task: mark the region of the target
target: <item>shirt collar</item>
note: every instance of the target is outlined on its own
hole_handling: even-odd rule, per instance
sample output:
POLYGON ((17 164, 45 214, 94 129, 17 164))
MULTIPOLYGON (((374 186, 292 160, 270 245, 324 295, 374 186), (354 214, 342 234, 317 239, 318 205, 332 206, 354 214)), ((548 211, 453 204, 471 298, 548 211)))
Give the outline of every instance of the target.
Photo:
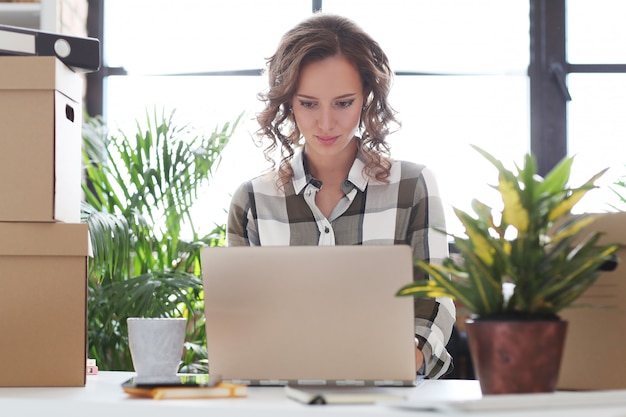
MULTIPOLYGON (((320 182, 310 174, 306 166, 306 162, 304 156, 304 146, 297 148, 291 161, 291 166, 294 174, 292 181, 295 193, 300 194, 310 182, 319 188, 320 182)), ((369 179, 364 173, 365 159, 360 145, 357 156, 348 174, 346 181, 356 187, 362 192, 366 189, 369 179)))
POLYGON ((307 184, 311 181, 312 177, 306 170, 304 164, 304 155, 303 151, 304 147, 302 146, 296 149, 293 157, 290 163, 293 171, 293 176, 292 181, 294 188, 295 193, 299 194, 303 191, 307 184))
POLYGON ((366 188, 369 181, 369 177, 365 175, 364 171, 365 165, 365 157, 362 150, 361 146, 359 146, 359 150, 356 158, 349 172, 347 180, 357 187, 362 193, 366 188))

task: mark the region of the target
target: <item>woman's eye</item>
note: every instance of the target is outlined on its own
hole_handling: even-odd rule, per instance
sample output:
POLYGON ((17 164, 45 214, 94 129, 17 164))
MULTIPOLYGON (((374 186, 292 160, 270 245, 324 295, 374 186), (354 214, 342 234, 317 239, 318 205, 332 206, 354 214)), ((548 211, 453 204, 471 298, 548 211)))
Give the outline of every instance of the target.
POLYGON ((352 105, 354 101, 355 100, 346 100, 344 101, 340 101, 336 102, 336 106, 340 108, 346 108, 352 105))
POLYGON ((315 102, 309 101, 300 101, 300 103, 301 107, 306 108, 313 108, 315 106, 315 102))

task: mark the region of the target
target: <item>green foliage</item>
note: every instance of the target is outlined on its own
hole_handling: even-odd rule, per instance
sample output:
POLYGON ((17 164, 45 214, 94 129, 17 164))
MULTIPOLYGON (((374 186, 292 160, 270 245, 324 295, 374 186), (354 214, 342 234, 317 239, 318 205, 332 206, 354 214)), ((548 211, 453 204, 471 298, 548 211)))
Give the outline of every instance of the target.
POLYGON ((624 211, 626 207, 626 174, 616 180, 613 184, 613 186, 608 188, 614 193, 617 198, 617 205, 613 204, 609 204, 611 208, 620 211, 624 211))
POLYGON ((137 120, 135 133, 110 135, 100 118, 88 118, 83 129, 86 180, 83 185, 85 196, 82 212, 83 220, 89 225, 93 254, 89 264, 88 313, 88 355, 97 361, 99 368, 105 370, 133 370, 128 348, 126 317, 187 317, 188 329, 184 367, 186 371, 206 371, 206 359, 202 283, 200 276, 200 249, 207 245, 223 245, 225 241, 225 225, 217 225, 206 233, 198 229, 190 212, 200 193, 206 188, 221 159, 221 153, 232 136, 241 116, 233 123, 226 123, 207 137, 197 134, 187 125, 177 126, 173 113, 168 114, 146 114, 145 126, 137 120))
POLYGON ((532 155, 526 155, 524 165, 515 173, 505 168, 501 162, 480 148, 474 148, 498 169, 499 175, 497 189, 502 199, 503 209, 494 217, 491 208, 476 200, 472 202, 473 216, 455 208, 455 213, 465 228, 465 236, 452 236, 460 255, 448 257, 441 265, 418 261, 416 265, 431 275, 431 280, 414 282, 400 289, 398 295, 403 296, 426 297, 447 296, 456 299, 472 312, 480 316, 497 315, 523 315, 553 316, 577 299, 595 281, 600 265, 613 257, 618 248, 618 244, 598 246, 599 232, 587 233, 584 228, 597 218, 590 214, 573 216, 570 209, 594 186, 596 180, 607 170, 601 171, 577 189, 568 186, 573 158, 565 158, 542 179, 537 173, 536 161, 532 155), (503 295, 504 283, 514 284, 514 292, 510 298, 503 295))

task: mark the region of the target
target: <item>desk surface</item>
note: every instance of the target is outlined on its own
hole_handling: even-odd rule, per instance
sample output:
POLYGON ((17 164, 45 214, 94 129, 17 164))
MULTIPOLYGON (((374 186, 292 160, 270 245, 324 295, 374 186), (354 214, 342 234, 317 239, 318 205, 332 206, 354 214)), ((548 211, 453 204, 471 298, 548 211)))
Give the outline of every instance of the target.
MULTIPOLYGON (((240 417, 246 416, 263 417, 267 416, 288 417, 322 415, 326 417, 382 415, 386 416, 441 415, 432 412, 409 410, 382 404, 370 405, 337 405, 311 406, 300 404, 285 397, 283 387, 250 387, 248 398, 230 399, 158 400, 133 398, 124 393, 120 384, 134 374, 126 372, 101 372, 97 375, 88 375, 86 387, 76 388, 0 388, 0 409, 3 415, 18 415, 22 417, 64 416, 119 417, 148 415, 155 417, 180 415, 191 412, 196 415, 240 417)), ((427 380, 413 388, 396 388, 408 394, 412 401, 454 400, 475 399, 482 397, 477 381, 454 380, 427 380)), ((626 417, 626 401, 621 407, 601 407, 552 410, 490 412, 489 417, 510 416, 588 416, 591 411, 595 417, 626 417)), ((476 416, 484 413, 471 413, 476 416)))

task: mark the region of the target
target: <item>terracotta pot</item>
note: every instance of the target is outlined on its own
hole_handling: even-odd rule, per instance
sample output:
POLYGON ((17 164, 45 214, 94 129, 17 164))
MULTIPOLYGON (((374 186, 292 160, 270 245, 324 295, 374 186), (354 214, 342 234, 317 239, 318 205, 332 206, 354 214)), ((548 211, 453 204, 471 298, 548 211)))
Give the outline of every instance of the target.
POLYGON ((568 322, 558 319, 535 320, 481 319, 467 319, 467 336, 475 373, 484 395, 493 394, 528 393, 552 392, 556 389, 568 322))

